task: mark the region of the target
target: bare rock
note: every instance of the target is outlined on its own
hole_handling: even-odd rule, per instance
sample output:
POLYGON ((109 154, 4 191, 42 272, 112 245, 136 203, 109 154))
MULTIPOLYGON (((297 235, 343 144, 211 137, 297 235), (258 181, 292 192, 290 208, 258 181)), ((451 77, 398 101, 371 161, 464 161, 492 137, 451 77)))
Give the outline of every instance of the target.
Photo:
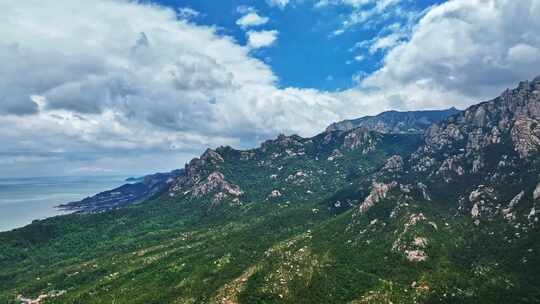
POLYGON ((408 250, 404 253, 406 253, 406 257, 408 261, 413 262, 421 262, 426 261, 428 257, 424 250, 408 250))
POLYGON ((287 136, 283 134, 279 134, 276 140, 268 140, 264 142, 261 146, 261 150, 264 152, 268 150, 269 148, 274 147, 278 147, 283 149, 287 148, 294 149, 294 148, 303 146, 301 139, 302 138, 297 135, 287 136))
POLYGON ((326 159, 329 161, 333 161, 339 158, 343 157, 343 156, 342 152, 338 149, 334 149, 330 156, 326 159))
POLYGON ((536 208, 533 206, 530 211, 527 217, 529 221, 530 221, 535 218, 536 214, 536 208))
MULTIPOLYGON (((439 168, 436 173, 437 175, 441 175, 448 176, 448 174, 453 172, 459 176, 464 175, 465 171, 461 165, 459 165, 459 161, 461 160, 461 155, 454 155, 444 160, 439 168)), ((451 178, 447 177, 446 181, 449 182, 451 178)))
POLYGON ((417 182, 417 187, 421 190, 423 198, 428 201, 431 201, 431 198, 429 194, 427 185, 424 184, 420 182, 418 184, 417 182))
POLYGON ((540 199, 540 182, 536 187, 533 193, 533 199, 536 200, 540 199))
POLYGON ((482 185, 479 185, 478 187, 469 194, 469 201, 472 203, 476 203, 480 202, 482 203, 486 201, 495 200, 497 199, 496 193, 494 188, 482 185))
POLYGON ((532 151, 536 151, 540 146, 540 123, 538 120, 532 119, 521 114, 516 120, 513 127, 511 132, 512 138, 514 145, 515 150, 519 153, 520 157, 525 158, 529 156, 532 151))
POLYGON ((396 181, 387 184, 374 182, 370 193, 364 200, 360 207, 360 212, 363 213, 367 212, 368 210, 378 202, 386 197, 389 191, 398 186, 398 184, 396 181))
POLYGON ((269 197, 274 198, 281 197, 282 195, 280 191, 278 190, 274 190, 270 193, 269 197))
POLYGON ((480 216, 480 212, 479 207, 477 203, 475 203, 472 208, 471 211, 471 216, 474 218, 476 218, 480 216))
POLYGON ((402 171, 404 163, 402 157, 398 155, 394 155, 388 159, 384 165, 382 169, 382 170, 393 173, 402 171))
POLYGON ((236 197, 241 196, 243 193, 238 186, 234 185, 227 181, 222 173, 217 171, 210 174, 206 179, 206 180, 198 184, 193 188, 192 192, 195 197, 200 197, 210 193, 219 191, 236 197))
POLYGON ((415 237, 413 241, 413 244, 418 247, 421 248, 425 248, 427 246, 428 242, 429 241, 425 238, 421 237, 415 237))
POLYGON ((510 208, 514 208, 521 200, 525 194, 525 190, 524 192, 523 190, 519 193, 509 202, 508 207, 510 208))
POLYGON ((207 149, 201 156, 201 160, 208 163, 214 164, 215 165, 224 162, 224 160, 221 155, 214 150, 210 149, 207 149))
POLYGON ((345 136, 344 141, 342 147, 344 149, 350 150, 354 150, 360 147, 364 147, 362 153, 366 154, 367 153, 372 151, 375 147, 375 140, 371 136, 369 131, 365 128, 358 128, 351 131, 345 136))

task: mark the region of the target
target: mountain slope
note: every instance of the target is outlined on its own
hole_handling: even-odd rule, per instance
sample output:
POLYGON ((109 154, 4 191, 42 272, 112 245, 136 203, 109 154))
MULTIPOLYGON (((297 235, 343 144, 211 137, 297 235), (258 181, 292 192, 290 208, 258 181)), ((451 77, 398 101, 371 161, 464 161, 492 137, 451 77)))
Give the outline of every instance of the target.
POLYGON ((473 106, 464 111, 430 127, 426 132, 424 145, 406 159, 401 172, 381 176, 386 180, 396 179, 414 186, 420 183, 424 184, 422 192, 434 200, 446 200, 453 206, 469 211, 482 196, 487 209, 495 208, 499 209, 515 198, 517 203, 521 200, 531 200, 539 180, 540 168, 539 164, 540 128, 540 77, 531 82, 521 82, 518 88, 506 91, 496 99, 473 106))
MULTIPOLYGON (((361 229, 360 219, 382 207, 377 204, 390 200, 388 219, 404 212, 410 219, 395 231, 399 233, 392 243, 391 250, 416 263, 437 262, 442 246, 454 246, 459 255, 456 260, 465 267, 461 270, 467 279, 452 284, 464 284, 460 288, 465 293, 451 300, 460 302, 471 301, 536 303, 540 301, 537 284, 539 277, 534 269, 540 268, 539 240, 540 166, 539 150, 540 146, 538 123, 540 119, 540 77, 530 82, 523 82, 515 89, 506 91, 496 99, 473 106, 464 111, 430 127, 426 132, 424 145, 405 159, 394 159, 394 165, 377 173, 370 195, 360 205, 355 214, 351 229, 361 229), (452 217, 446 218, 443 226, 425 213, 410 210, 410 206, 419 203, 425 206, 433 206, 452 217), (466 224, 466 230, 455 232, 446 240, 435 240, 441 232, 455 230, 456 222, 466 224), (503 295, 496 290, 505 290, 503 295)), ((424 279, 431 289, 435 285, 438 290, 453 289, 452 294, 457 294, 456 286, 441 284, 439 276, 424 279)))
MULTIPOLYGON (((19 296, 34 298, 43 295, 58 303, 97 303, 110 302, 149 303, 153 302, 206 303, 218 300, 217 295, 224 293, 229 297, 227 287, 246 271, 255 273, 266 261, 267 250, 301 234, 340 213, 348 211, 356 202, 348 200, 337 200, 338 190, 361 182, 379 169, 388 157, 395 155, 408 155, 420 145, 421 137, 417 135, 380 134, 359 128, 346 132, 326 132, 312 138, 303 138, 296 136, 282 136, 264 143, 257 149, 241 151, 226 147, 206 151, 203 155, 187 164, 182 175, 174 180, 167 191, 148 202, 97 214, 76 214, 39 221, 27 227, 0 235, 0 299, 11 304, 19 296)), ((362 189, 354 189, 354 193, 362 196, 362 189)))
POLYGON ((177 177, 183 174, 182 170, 175 170, 168 173, 157 173, 139 178, 137 182, 125 184, 117 188, 99 193, 91 197, 88 197, 80 201, 67 203, 56 207, 62 210, 89 213, 103 212, 111 209, 123 207, 134 203, 141 202, 152 196, 160 193, 168 188, 170 183, 177 177))
POLYGON ((161 195, 147 202, 98 214, 76 214, 49 219, 0 235, 0 302, 17 303, 17 298, 47 297, 48 303, 448 303, 540 303, 540 234, 537 215, 539 197, 538 116, 540 78, 506 92, 499 98, 473 106, 430 127, 425 136, 406 134, 383 134, 359 128, 348 131, 328 131, 314 137, 280 136, 253 150, 239 151, 226 146, 208 151, 185 166, 185 175, 177 177, 161 195))
POLYGON ((343 121, 334 123, 327 127, 326 131, 345 131, 360 127, 363 127, 373 131, 384 133, 412 133, 421 134, 434 123, 439 122, 444 119, 459 112, 460 111, 453 107, 445 110, 417 111, 400 112, 398 111, 390 111, 384 112, 375 116, 368 116, 356 119, 343 121))

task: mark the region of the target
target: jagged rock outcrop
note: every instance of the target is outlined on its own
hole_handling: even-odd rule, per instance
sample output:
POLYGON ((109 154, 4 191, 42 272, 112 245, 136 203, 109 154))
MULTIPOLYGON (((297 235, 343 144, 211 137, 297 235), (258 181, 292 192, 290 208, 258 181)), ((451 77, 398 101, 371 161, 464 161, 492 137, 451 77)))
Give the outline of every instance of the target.
POLYGON ((352 150, 361 149, 362 154, 366 154, 375 150, 378 139, 377 137, 372 135, 370 131, 366 128, 357 128, 350 131, 345 135, 342 146, 342 149, 347 150, 352 150))
POLYGON ((386 172, 393 173, 399 172, 403 170, 403 165, 404 165, 402 157, 398 155, 394 155, 388 159, 384 165, 382 169, 382 170, 386 172))
POLYGON ((239 196, 243 194, 239 187, 230 183, 226 181, 224 176, 221 172, 217 172, 217 171, 212 173, 203 181, 195 185, 192 190, 192 194, 197 197, 201 197, 210 193, 215 192, 224 192, 231 195, 235 196, 239 196))
POLYGON ((360 213, 365 213, 378 202, 386 197, 389 191, 398 186, 398 182, 392 182, 387 184, 383 183, 377 183, 373 183, 369 196, 367 196, 359 207, 360 213))
POLYGON ((427 220, 426 216, 422 213, 414 213, 409 216, 408 221, 404 224, 403 229, 398 235, 392 246, 392 252, 403 254, 408 261, 413 262, 423 262, 427 260, 428 256, 426 252, 426 248, 429 242, 428 238, 418 235, 418 230, 416 226, 423 225, 427 227, 431 230, 436 230, 438 229, 436 224, 427 220))
MULTIPOLYGON (((426 129, 423 145, 415 152, 401 161, 397 158, 391 158, 375 176, 376 185, 390 181, 395 181, 401 185, 416 185, 409 194, 419 199, 448 204, 455 207, 459 212, 472 218, 476 226, 485 219, 501 216, 519 227, 514 221, 525 218, 535 206, 531 199, 538 201, 540 197, 540 185, 537 180, 540 175, 540 88, 540 77, 530 82, 521 82, 517 88, 505 91, 502 95, 492 100, 472 106, 426 129)), ((372 197, 368 197, 362 208, 368 210, 373 204, 372 197)), ((373 197, 378 198, 375 192, 373 197)))
POLYGON ((540 184, 539 182, 535 189, 533 193, 533 199, 536 200, 540 199, 540 184))
POLYGON ((273 147, 287 148, 300 147, 303 145, 301 139, 302 139, 300 136, 296 135, 287 136, 283 134, 279 134, 277 138, 274 140, 268 140, 262 143, 261 148, 262 151, 265 152, 269 149, 273 147))
POLYGON ((525 194, 523 190, 520 192, 514 197, 512 199, 508 204, 507 208, 504 208, 502 211, 503 216, 508 220, 514 220, 515 218, 515 214, 513 213, 514 209, 522 199, 525 194))
POLYGON ((425 144, 407 160, 405 166, 411 169, 426 185, 435 184, 441 187, 441 183, 454 184, 460 180, 476 180, 475 184, 464 185, 472 188, 482 185, 501 184, 509 180, 516 180, 517 173, 524 164, 535 160, 533 156, 538 154, 540 146, 540 82, 538 78, 531 82, 521 82, 517 88, 512 90, 507 90, 500 96, 490 101, 477 104, 430 127, 425 134, 425 144))
POLYGON ((200 158, 194 158, 186 165, 184 170, 185 174, 176 180, 171 187, 169 192, 174 195, 176 193, 187 191, 191 190, 191 188, 200 182, 220 165, 224 161, 221 155, 215 151, 211 149, 207 149, 201 156, 200 158))
POLYGON ((475 105, 458 114, 452 116, 440 123, 431 126, 426 132, 426 151, 434 152, 450 146, 463 149, 462 153, 467 156, 472 155, 484 148, 499 143, 506 137, 511 138, 514 150, 523 158, 529 156, 531 152, 536 151, 540 146, 540 82, 538 78, 531 82, 521 82, 517 88, 512 90, 507 90, 500 96, 493 100, 475 105))
POLYGON ((223 157, 217 152, 211 149, 207 149, 201 156, 190 161, 185 167, 185 174, 177 179, 169 189, 169 196, 173 197, 179 194, 188 194, 195 198, 199 198, 208 195, 213 194, 212 202, 215 204, 227 198, 231 198, 238 202, 238 199, 244 192, 236 185, 226 180, 224 174, 219 171, 221 165, 224 161, 223 157))

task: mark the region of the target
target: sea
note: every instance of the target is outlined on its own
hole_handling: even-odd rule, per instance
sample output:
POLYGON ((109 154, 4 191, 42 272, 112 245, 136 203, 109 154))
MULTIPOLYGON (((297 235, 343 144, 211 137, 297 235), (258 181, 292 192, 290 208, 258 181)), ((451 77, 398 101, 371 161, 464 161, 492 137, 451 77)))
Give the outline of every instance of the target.
POLYGON ((93 176, 75 177, 71 176, 69 177, 46 177, 24 178, 0 178, 0 231, 7 231, 30 224, 34 220, 47 218, 67 213, 58 210, 54 207, 60 204, 77 201, 104 191, 112 189, 124 184, 127 176, 93 176))

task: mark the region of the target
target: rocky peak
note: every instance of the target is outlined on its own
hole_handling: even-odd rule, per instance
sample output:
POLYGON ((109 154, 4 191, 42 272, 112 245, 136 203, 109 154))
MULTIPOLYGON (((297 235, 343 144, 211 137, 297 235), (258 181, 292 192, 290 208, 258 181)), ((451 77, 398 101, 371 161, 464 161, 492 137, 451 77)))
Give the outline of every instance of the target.
POLYGON ((279 134, 277 138, 274 140, 268 140, 262 143, 261 148, 262 151, 264 152, 273 147, 278 147, 283 149, 286 148, 299 147, 303 145, 301 141, 302 138, 300 136, 296 135, 287 136, 283 134, 279 134))
POLYGON ((428 128, 424 136, 425 144, 401 162, 396 158, 390 158, 385 165, 376 175, 376 182, 396 181, 401 185, 416 185, 410 193, 426 200, 449 202, 459 210, 473 219, 474 223, 479 225, 482 218, 504 215, 505 219, 524 218, 523 214, 517 216, 525 210, 529 213, 537 209, 533 198, 540 198, 540 187, 534 188, 538 183, 540 174, 538 157, 540 150, 540 76, 534 80, 520 83, 515 89, 505 91, 495 99, 475 105, 428 128), (395 170, 402 167, 399 172, 395 170))
POLYGON ((220 165, 224 162, 223 157, 216 151, 208 148, 200 157, 192 159, 185 167, 185 174, 174 181, 169 190, 169 195, 172 197, 179 193, 186 194, 190 193, 193 197, 200 197, 211 193, 215 193, 214 200, 215 203, 229 196, 238 197, 243 193, 239 187, 225 180, 223 173, 219 172, 220 165))
POLYGON ((377 139, 371 135, 370 131, 366 128, 360 127, 347 132, 343 140, 342 149, 349 150, 354 150, 358 148, 363 148, 361 152, 365 154, 374 150, 376 143, 377 139))
POLYGON ((224 162, 224 160, 222 156, 214 150, 210 149, 208 149, 202 154, 200 159, 205 162, 207 162, 216 165, 220 163, 224 162))
POLYGON ((203 182, 197 184, 192 190, 192 195, 196 197, 201 197, 208 194, 215 193, 212 200, 215 204, 226 198, 231 196, 235 199, 242 195, 244 193, 238 186, 231 183, 226 180, 224 175, 220 172, 215 172, 211 173, 203 182))
POLYGON ((426 133, 426 150, 436 151, 449 147, 462 146, 465 150, 466 155, 470 155, 488 146, 500 143, 506 135, 511 138, 514 149, 522 159, 540 147, 540 82, 536 78, 533 82, 523 81, 514 90, 506 90, 501 96, 489 101, 472 106, 464 111, 430 127, 426 133))

